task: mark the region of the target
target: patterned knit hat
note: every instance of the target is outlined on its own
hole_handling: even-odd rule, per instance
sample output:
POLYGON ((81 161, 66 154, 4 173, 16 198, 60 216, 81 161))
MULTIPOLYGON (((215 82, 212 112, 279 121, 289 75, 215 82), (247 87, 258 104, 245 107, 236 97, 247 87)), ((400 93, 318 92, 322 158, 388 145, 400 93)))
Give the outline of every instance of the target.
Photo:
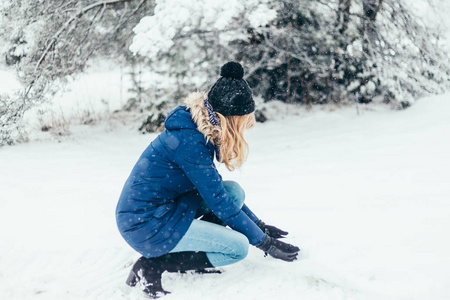
POLYGON ((244 71, 243 67, 238 62, 229 62, 222 66, 220 75, 222 75, 211 88, 208 94, 208 98, 215 112, 218 112, 224 116, 229 116, 236 115, 240 116, 248 114, 255 110, 255 103, 252 97, 252 92, 246 81, 243 79, 244 71))

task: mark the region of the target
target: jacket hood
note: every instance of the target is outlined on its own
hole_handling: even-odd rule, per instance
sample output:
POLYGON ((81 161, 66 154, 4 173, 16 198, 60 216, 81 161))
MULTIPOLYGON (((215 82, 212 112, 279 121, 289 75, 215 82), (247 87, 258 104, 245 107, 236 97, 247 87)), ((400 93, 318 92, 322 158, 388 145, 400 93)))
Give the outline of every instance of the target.
POLYGON ((193 120, 192 121, 191 115, 187 107, 183 106, 178 106, 180 107, 175 108, 167 117, 164 124, 165 128, 169 130, 188 129, 197 129, 197 127, 193 120))
POLYGON ((220 128, 210 123, 207 109, 204 104, 204 100, 208 97, 205 92, 195 92, 188 95, 185 99, 185 106, 178 107, 170 113, 165 122, 165 126, 168 130, 187 129, 195 129, 202 133, 207 140, 214 144, 215 144, 215 140, 218 136, 220 128))

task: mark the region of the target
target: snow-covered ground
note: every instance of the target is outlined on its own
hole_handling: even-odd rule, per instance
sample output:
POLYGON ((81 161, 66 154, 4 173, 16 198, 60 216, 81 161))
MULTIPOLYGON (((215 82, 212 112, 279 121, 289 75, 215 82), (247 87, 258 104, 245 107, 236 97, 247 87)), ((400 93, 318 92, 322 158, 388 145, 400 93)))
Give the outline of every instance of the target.
MULTIPOLYGON (((225 271, 221 275, 164 274, 163 284, 171 293, 164 299, 246 299, 366 299, 450 299, 450 217, 450 94, 422 99, 405 111, 376 110, 348 108, 329 112, 318 110, 258 125, 248 133, 250 156, 242 171, 231 173, 220 167, 225 179, 238 180, 246 191, 248 204, 265 222, 290 231, 287 242, 301 246, 302 256, 297 262, 289 263, 263 256, 261 251, 252 247, 248 257, 243 262, 221 268, 225 271)), ((121 188, 137 158, 155 135, 141 135, 127 126, 110 131, 102 127, 79 126, 72 128, 73 135, 62 143, 50 140, 0 148, 0 294, 2 299, 14 300, 39 299, 58 300, 145 299, 138 288, 130 289, 124 282, 132 264, 139 256, 123 240, 116 229, 114 211, 121 188)))

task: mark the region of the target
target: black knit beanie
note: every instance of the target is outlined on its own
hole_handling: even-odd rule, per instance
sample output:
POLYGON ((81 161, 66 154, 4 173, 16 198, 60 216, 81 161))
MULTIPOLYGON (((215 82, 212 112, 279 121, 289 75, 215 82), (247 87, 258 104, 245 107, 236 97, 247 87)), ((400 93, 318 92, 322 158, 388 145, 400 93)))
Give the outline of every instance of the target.
POLYGON ((252 97, 252 92, 246 81, 243 79, 244 71, 243 67, 237 62, 228 62, 222 66, 220 74, 221 76, 211 88, 208 94, 209 101, 215 111, 225 116, 230 116, 235 115, 240 116, 248 114, 255 110, 255 103, 252 97))

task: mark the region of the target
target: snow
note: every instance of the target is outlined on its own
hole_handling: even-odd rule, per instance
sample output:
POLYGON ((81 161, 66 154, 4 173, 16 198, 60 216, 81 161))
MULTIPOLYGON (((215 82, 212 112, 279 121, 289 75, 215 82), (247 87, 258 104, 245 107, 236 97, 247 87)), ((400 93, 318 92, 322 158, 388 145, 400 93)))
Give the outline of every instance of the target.
POLYGON ((249 21, 252 26, 252 27, 257 28, 261 26, 264 26, 277 17, 277 13, 276 10, 270 8, 266 5, 259 5, 255 10, 250 13, 248 17, 249 21))
POLYGON ((432 28, 438 28, 442 33, 444 38, 441 42, 443 46, 450 50, 450 30, 448 30, 450 27, 450 20, 448 16, 450 12, 450 6, 448 0, 416 0, 408 3, 413 9, 414 13, 420 17, 423 17, 426 24, 432 28))
MULTIPOLYGON (((69 128, 71 124, 90 123, 110 119, 114 111, 122 109, 128 99, 132 98, 133 94, 130 91, 132 84, 127 74, 131 70, 128 68, 122 68, 109 61, 96 60, 88 69, 86 73, 74 75, 73 77, 68 77, 67 81, 53 97, 51 102, 47 102, 36 106, 26 112, 24 116, 25 124, 25 128, 29 135, 30 140, 51 138, 50 132, 45 133, 40 130, 43 126, 52 127, 60 127, 69 128)), ((0 95, 5 94, 13 97, 15 93, 21 89, 21 85, 14 73, 12 68, 0 68, 0 95)), ((142 80, 149 82, 155 82, 160 84, 164 79, 165 83, 160 85, 164 89, 170 82, 165 78, 161 78, 153 73, 148 73, 142 76, 142 80)), ((54 130, 63 130, 60 128, 54 130)))
MULTIPOLYGON (((208 32, 212 30, 224 31, 231 26, 232 21, 241 14, 245 14, 252 26, 256 27, 265 25, 276 17, 277 12, 269 7, 268 1, 254 0, 245 1, 245 2, 234 0, 188 0, 169 0, 159 1, 157 0, 154 15, 142 18, 138 25, 134 29, 135 35, 129 51, 154 59, 160 51, 168 51, 174 44, 174 36, 186 34, 193 30, 208 32)), ((226 33, 223 38, 227 39, 226 33)))
MULTIPOLYGON (((44 121, 51 122, 49 119, 60 119, 71 120, 82 119, 84 115, 97 115, 93 118, 99 118, 100 115, 109 113, 121 109, 128 99, 132 97, 128 89, 131 85, 129 77, 125 75, 127 71, 107 61, 97 61, 94 65, 90 67, 87 73, 77 75, 72 78, 68 78, 68 81, 62 90, 57 93, 53 98, 51 103, 44 105, 45 109, 38 107, 52 117, 47 119, 40 116, 44 121)), ((29 123, 36 113, 36 109, 27 113, 26 118, 29 123)))
MULTIPOLYGON (((222 268, 223 274, 206 275, 180 274, 164 274, 163 286, 172 293, 163 299, 276 299, 281 295, 286 299, 449 299, 450 241, 446 237, 450 229, 450 185, 450 138, 450 94, 422 99, 406 111, 393 111, 374 106, 348 107, 329 112, 315 107, 311 113, 303 110, 275 121, 259 124, 247 133, 250 150, 249 159, 240 172, 229 173, 223 166, 218 167, 225 179, 237 180, 246 190, 246 202, 266 223, 275 225, 290 232, 286 241, 302 248, 300 259, 292 264, 264 256, 261 251, 253 247, 244 261, 222 268)), ((137 288, 129 288, 124 282, 132 264, 139 256, 123 240, 116 229, 114 211, 121 188, 139 155, 156 135, 142 135, 125 126, 112 131, 102 127, 79 126, 72 128, 73 136, 61 143, 50 140, 0 148, 0 293, 4 299, 69 299, 146 299, 137 288)))
POLYGON ((17 80, 15 76, 12 71, 9 71, 2 68, 0 68, 0 95, 5 94, 12 94, 14 90, 18 90, 21 86, 20 84, 17 80))

